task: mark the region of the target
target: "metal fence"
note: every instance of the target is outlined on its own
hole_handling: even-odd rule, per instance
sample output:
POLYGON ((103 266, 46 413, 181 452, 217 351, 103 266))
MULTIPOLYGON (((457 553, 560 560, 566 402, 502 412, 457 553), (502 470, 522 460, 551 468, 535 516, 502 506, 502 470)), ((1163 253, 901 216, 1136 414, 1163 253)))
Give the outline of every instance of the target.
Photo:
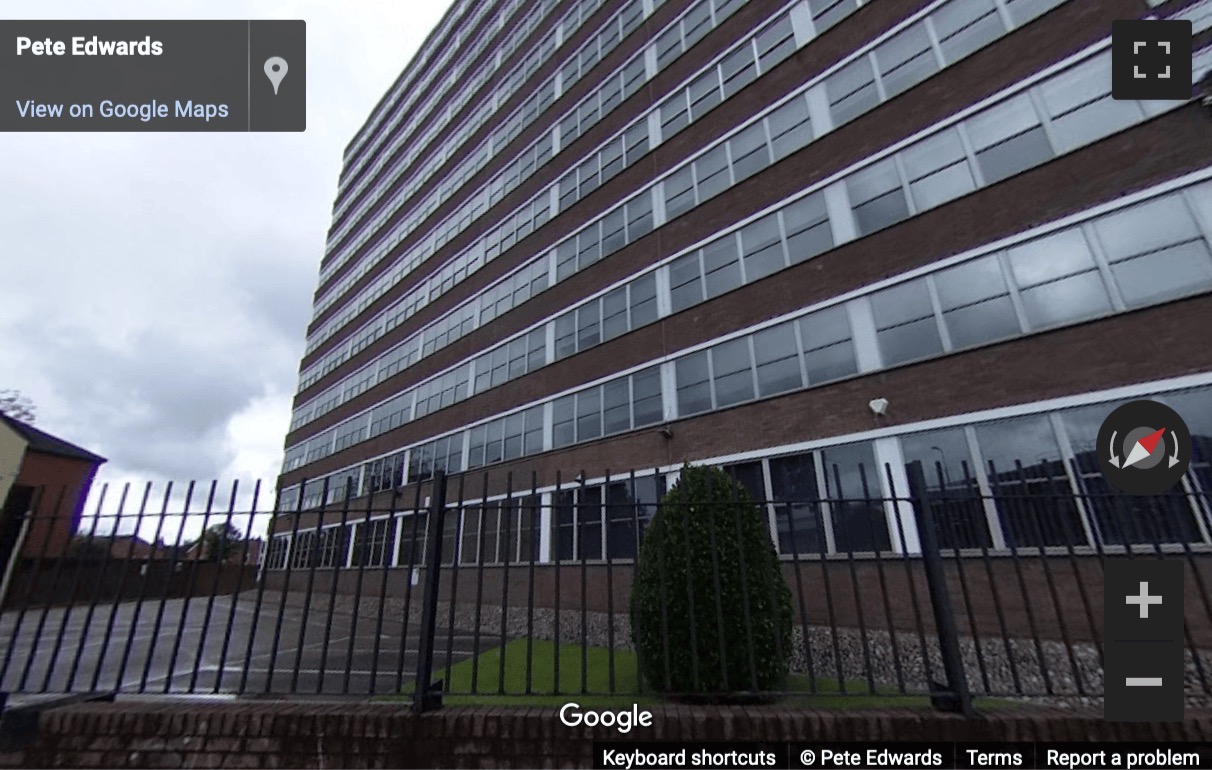
MULTIPOLYGON (((116 509, 87 512, 75 533, 64 531, 80 518, 60 494, 39 493, 8 563, 0 631, 0 690, 12 693, 202 693, 400 697, 422 710, 446 703, 504 703, 614 695, 626 698, 689 697, 718 688, 712 672, 695 672, 697 687, 678 689, 646 675, 645 655, 705 657, 758 679, 753 648, 729 662, 703 647, 720 641, 712 635, 674 644, 679 617, 663 617, 661 640, 638 639, 628 610, 641 565, 636 556, 678 472, 632 472, 544 484, 536 477, 437 474, 425 482, 361 497, 324 490, 323 509, 261 510, 259 492, 238 506, 236 490, 189 486, 183 505, 124 489, 116 509)), ((1109 560, 1167 558, 1186 562, 1187 699, 1202 702, 1211 695, 1212 611, 1206 586, 1212 553, 1207 535, 1212 499, 1187 487, 1156 498, 1127 497, 1106 489, 1076 495, 1045 468, 990 469, 986 486, 913 463, 899 476, 886 466, 878 477, 858 467, 862 496, 771 501, 757 483, 733 473, 766 529, 791 600, 792 626, 775 625, 775 648, 790 672, 769 695, 810 699, 874 698, 972 713, 984 698, 1046 697, 1096 703, 1103 693, 1103 571, 1109 560)), ((720 630, 758 626, 750 610, 760 596, 737 538, 711 527, 712 564, 730 563, 740 551, 742 593, 730 590, 736 573, 716 572, 713 589, 666 580, 663 560, 656 572, 666 607, 682 605, 720 630)))

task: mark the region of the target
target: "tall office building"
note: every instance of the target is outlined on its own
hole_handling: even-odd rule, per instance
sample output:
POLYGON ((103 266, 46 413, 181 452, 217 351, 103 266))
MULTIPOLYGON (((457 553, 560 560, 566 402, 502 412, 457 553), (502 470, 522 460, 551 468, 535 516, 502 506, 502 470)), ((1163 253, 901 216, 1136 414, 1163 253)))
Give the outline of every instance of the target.
MULTIPOLYGON (((947 501, 947 545, 1000 547, 1080 541, 1107 544, 1143 539, 1134 520, 1079 496, 1107 490, 1095 457, 1095 432, 1115 404, 1143 397, 1164 401, 1186 418, 1197 445, 1191 467, 1166 509, 1148 512, 1153 539, 1210 544, 1212 397, 1212 119, 1199 101, 1113 100, 1111 21, 1158 16, 1193 20, 1196 80, 1210 65, 1207 3, 1134 0, 539 0, 458 0, 349 145, 315 298, 280 484, 282 508, 310 509, 345 497, 404 489, 396 513, 347 539, 333 527, 320 544, 322 564, 396 564, 412 484, 439 470, 470 473, 464 499, 483 498, 481 472, 489 472, 489 495, 536 486, 541 515, 504 524, 502 510, 449 541, 479 549, 485 561, 628 558, 633 501, 649 516, 662 484, 686 461, 726 466, 768 505, 772 537, 783 553, 913 549, 913 524, 889 505, 826 505, 823 516, 788 501, 906 495, 908 462, 924 461, 930 494, 947 501), (1004 501, 1048 493, 1053 513, 1041 524, 1004 501), (605 473, 635 468, 635 479, 603 484, 605 473), (576 489, 552 492, 557 475, 576 489)), ((290 521, 282 519, 269 567, 289 562, 290 521)))

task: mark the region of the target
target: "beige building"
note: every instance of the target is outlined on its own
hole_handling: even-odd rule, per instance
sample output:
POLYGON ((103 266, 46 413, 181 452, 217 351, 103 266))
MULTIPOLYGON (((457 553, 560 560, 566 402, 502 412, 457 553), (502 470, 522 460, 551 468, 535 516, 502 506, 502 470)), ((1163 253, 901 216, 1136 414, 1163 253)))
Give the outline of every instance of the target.
POLYGON ((36 512, 33 523, 26 535, 21 551, 24 557, 55 556, 63 553, 75 532, 96 471, 106 459, 7 415, 0 414, 0 502, 0 553, 6 562, 9 551, 15 544, 25 513, 33 508, 36 512))
POLYGON ((13 429, 5 422, 0 421, 0 500, 7 500, 9 492, 20 470, 26 449, 27 443, 23 436, 13 429))

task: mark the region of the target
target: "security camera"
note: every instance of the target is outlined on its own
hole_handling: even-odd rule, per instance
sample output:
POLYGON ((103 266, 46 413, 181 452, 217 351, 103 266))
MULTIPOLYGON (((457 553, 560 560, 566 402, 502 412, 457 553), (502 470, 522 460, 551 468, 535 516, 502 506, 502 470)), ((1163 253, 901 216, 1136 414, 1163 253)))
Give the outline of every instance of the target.
POLYGON ((885 398, 876 398, 878 399, 871 400, 868 405, 873 414, 878 416, 882 416, 886 414, 890 402, 885 398))

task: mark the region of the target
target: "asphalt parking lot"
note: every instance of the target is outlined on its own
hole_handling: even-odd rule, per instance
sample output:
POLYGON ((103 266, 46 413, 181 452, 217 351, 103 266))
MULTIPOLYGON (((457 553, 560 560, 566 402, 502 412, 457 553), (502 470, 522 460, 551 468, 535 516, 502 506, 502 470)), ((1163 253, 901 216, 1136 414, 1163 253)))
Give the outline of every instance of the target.
MULTIPOLYGON (((420 639, 416 622, 405 629, 399 616, 370 617, 338 608, 330 613, 326 604, 281 607, 280 595, 267 594, 258 608, 254 591, 237 595, 136 603, 98 604, 91 612, 87 607, 30 609, 25 613, 7 612, 0 616, 0 690, 23 694, 104 691, 127 693, 276 695, 381 695, 398 693, 415 678, 420 639)), ((439 629, 435 639, 435 670, 445 667, 448 647, 453 663, 475 654, 475 635, 439 629)), ((480 651, 495 646, 499 641, 487 636, 479 640, 480 651)), ((419 618, 419 608, 412 608, 413 621, 419 618)))

